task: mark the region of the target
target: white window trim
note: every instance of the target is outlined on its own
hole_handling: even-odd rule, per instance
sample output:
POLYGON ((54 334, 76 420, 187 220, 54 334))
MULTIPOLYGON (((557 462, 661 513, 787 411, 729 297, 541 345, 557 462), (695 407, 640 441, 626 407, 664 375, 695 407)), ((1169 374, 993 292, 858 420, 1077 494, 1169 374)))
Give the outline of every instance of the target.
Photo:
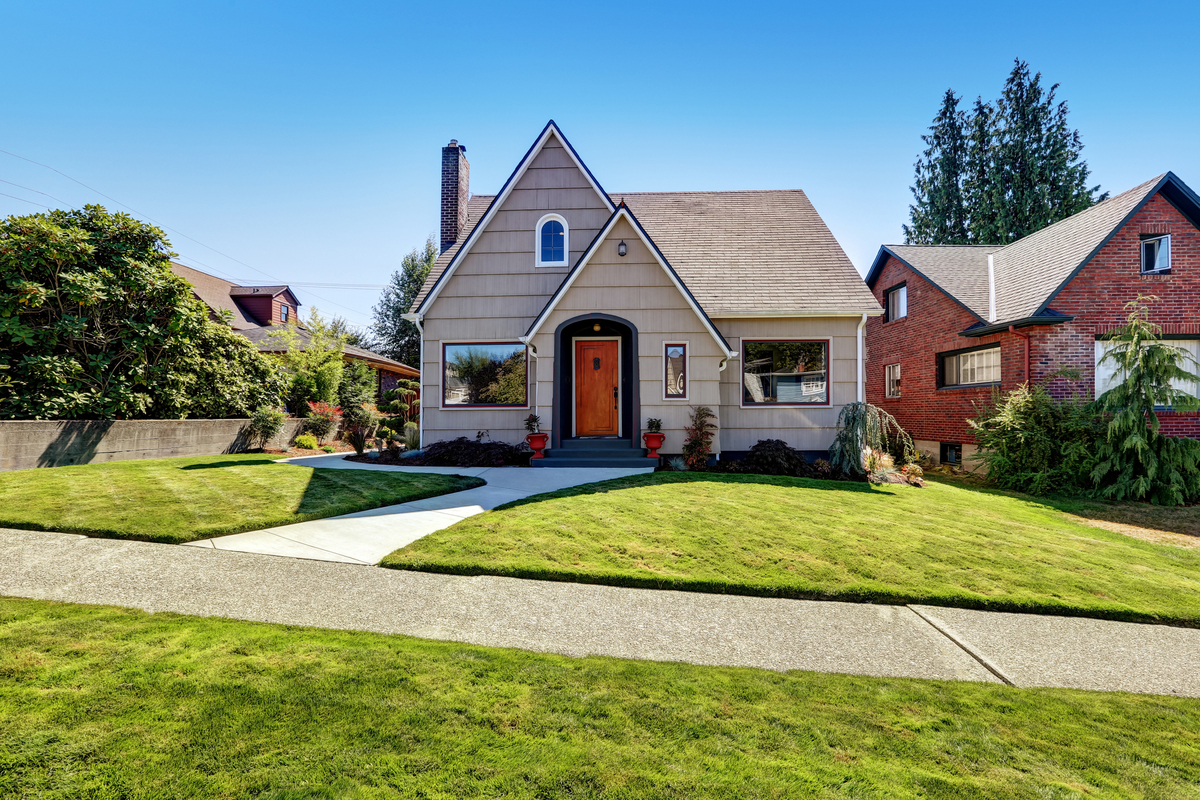
MULTIPOLYGON (((617 351, 618 357, 617 396, 618 426, 617 438, 623 438, 623 401, 622 374, 623 362, 621 342, 621 336, 581 336, 571 338, 571 355, 573 361, 577 350, 576 343, 582 341, 614 341, 618 343, 617 351)), ((578 438, 577 428, 578 406, 578 387, 574 375, 572 375, 572 415, 571 438, 578 438)))
POLYGON ((570 230, 569 225, 564 217, 556 212, 545 215, 539 219, 534 231, 535 261, 535 267, 567 267, 570 263, 570 230), (560 222, 564 230, 564 259, 560 261, 548 262, 542 260, 541 231, 544 224, 551 220, 560 222))
POLYGON ((975 388, 1001 385, 1003 378, 1003 350, 1001 344, 994 344, 964 351, 942 354, 938 356, 940 362, 939 367, 942 372, 942 384, 939 389, 975 388), (955 370, 959 371, 959 364, 957 360, 962 357, 990 351, 996 351, 998 361, 997 366, 1000 374, 998 380, 968 383, 950 383, 946 381, 945 368, 945 362, 951 358, 955 358, 955 370))
POLYGON ((691 371, 690 362, 691 350, 689 341, 664 341, 662 353, 663 359, 661 380, 663 387, 663 402, 688 402, 690 395, 690 383, 691 371), (671 396, 667 395, 666 373, 667 349, 672 346, 684 346, 684 394, 680 396, 671 396))
POLYGON ((738 345, 739 362, 746 342, 754 343, 773 342, 810 342, 823 341, 826 345, 826 387, 827 403, 753 403, 749 404, 745 403, 744 366, 739 364, 739 376, 738 387, 739 407, 743 409, 792 409, 801 410, 809 408, 827 408, 832 406, 833 378, 832 337, 824 337, 788 338, 741 336, 738 345))
POLYGON ((907 290, 907 283, 904 281, 884 291, 885 315, 888 323, 905 319, 908 315, 907 290), (890 315, 890 307, 893 297, 898 295, 899 291, 904 293, 904 314, 897 316, 890 315))
POLYGON ((1148 237, 1139 241, 1139 260, 1141 262, 1141 274, 1160 274, 1171 270, 1171 234, 1163 234, 1165 235, 1148 237), (1145 245, 1149 242, 1166 240, 1167 254, 1167 266, 1162 268, 1154 269, 1147 269, 1144 260, 1145 245))
POLYGON ((885 366, 885 397, 890 398, 897 398, 901 397, 901 392, 891 393, 891 378, 890 371, 893 366, 896 369, 897 379, 901 378, 901 364, 898 362, 893 364, 889 364, 885 366))
POLYGON ((527 410, 531 409, 531 366, 530 362, 531 352, 528 343, 508 338, 502 339, 493 339, 475 338, 477 339, 441 340, 437 342, 438 352, 438 369, 439 375, 438 384, 439 396, 437 409, 444 411, 488 411, 527 410), (511 344, 526 347, 526 404, 522 406, 514 405, 446 405, 445 400, 445 345, 469 345, 471 344, 511 344))

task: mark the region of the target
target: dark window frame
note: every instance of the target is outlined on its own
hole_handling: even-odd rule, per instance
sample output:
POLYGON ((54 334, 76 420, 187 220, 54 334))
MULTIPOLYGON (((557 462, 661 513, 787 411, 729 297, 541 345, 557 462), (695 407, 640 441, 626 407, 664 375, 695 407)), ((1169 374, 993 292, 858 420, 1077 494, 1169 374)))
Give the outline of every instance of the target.
POLYGON ((832 338, 747 338, 743 337, 740 344, 741 378, 739 407, 749 409, 776 408, 813 408, 830 407, 832 403, 831 355, 832 345, 832 338), (789 343, 822 343, 824 347, 825 401, 820 403, 792 402, 747 402, 745 382, 746 344, 789 343))
POLYGON ((907 289, 907 281, 903 281, 884 290, 883 301, 884 314, 883 321, 885 323, 906 319, 908 315, 907 289), (905 312, 903 316, 893 318, 890 313, 890 303, 892 295, 902 289, 905 291, 905 312))
MULTIPOLYGON (((965 384, 947 384, 945 380, 945 369, 947 358, 990 349, 1002 350, 1002 343, 991 343, 936 354, 937 362, 937 390, 951 390, 986 387, 999 387, 1002 381, 993 381, 965 384)), ((1003 368, 1001 359, 1001 377, 1003 377, 1003 368)))
POLYGON ((1140 275, 1166 275, 1172 272, 1171 233, 1165 234, 1142 234, 1139 239, 1139 251, 1140 275), (1161 269, 1146 269, 1146 247, 1147 243, 1156 241, 1160 242, 1166 239, 1168 251, 1168 267, 1161 269))
POLYGON ((953 442, 940 442, 939 460, 941 464, 953 464, 961 467, 963 463, 962 444, 953 442), (957 454, 957 458, 953 459, 947 458, 952 451, 957 454))
POLYGON ((530 409, 530 374, 529 365, 530 359, 529 346, 525 343, 518 341, 451 341, 441 343, 440 376, 439 380, 440 396, 439 405, 442 410, 478 409, 483 408, 512 409, 530 409), (468 403, 456 404, 446 404, 446 348, 453 346, 473 346, 498 346, 509 345, 518 346, 524 349, 525 361, 525 399, 523 404, 472 404, 468 403))

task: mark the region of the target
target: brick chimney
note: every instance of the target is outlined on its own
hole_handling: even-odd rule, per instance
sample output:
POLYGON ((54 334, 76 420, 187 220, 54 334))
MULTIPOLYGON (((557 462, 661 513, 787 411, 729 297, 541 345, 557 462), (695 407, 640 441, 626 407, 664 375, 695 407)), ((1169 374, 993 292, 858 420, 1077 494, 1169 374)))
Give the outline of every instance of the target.
POLYGON ((467 210, 469 195, 469 164, 465 156, 465 147, 452 139, 442 150, 441 246, 443 252, 458 240, 467 222, 467 210))

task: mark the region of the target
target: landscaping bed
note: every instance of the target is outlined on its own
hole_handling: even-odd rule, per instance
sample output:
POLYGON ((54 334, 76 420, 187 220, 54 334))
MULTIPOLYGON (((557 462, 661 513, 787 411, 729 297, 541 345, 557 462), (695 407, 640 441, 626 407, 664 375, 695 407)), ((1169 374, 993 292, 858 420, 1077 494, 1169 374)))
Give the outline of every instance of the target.
POLYGON ((657 472, 538 495, 456 523, 389 555, 380 564, 385 567, 469 575, 485 574, 616 585, 787 597, 894 603, 920 603, 979 609, 1021 611, 1200 626, 1200 551, 1157 544, 1086 524, 1066 511, 1084 508, 1078 501, 1054 502, 934 480, 925 488, 763 476, 657 472))
POLYGON ((1196 797, 1200 778, 1200 700, 1054 689, 1019 689, 993 684, 874 678, 550 655, 374 634, 322 630, 0 597, 0 795, 7 797, 332 797, 693 798, 856 797, 869 798, 1196 797))
POLYGON ((325 469, 274 463, 278 456, 259 453, 117 462, 0 473, 0 527, 80 533, 104 537, 177 543, 323 518, 460 491, 482 485, 484 481, 463 476, 325 469))

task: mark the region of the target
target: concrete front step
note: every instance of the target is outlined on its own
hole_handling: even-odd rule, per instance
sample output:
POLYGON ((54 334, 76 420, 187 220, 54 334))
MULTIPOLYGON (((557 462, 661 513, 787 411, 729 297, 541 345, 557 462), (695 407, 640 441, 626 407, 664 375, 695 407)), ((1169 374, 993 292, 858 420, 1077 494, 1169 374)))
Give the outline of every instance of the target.
POLYGON ((554 468, 595 468, 630 469, 652 467, 657 466, 657 459, 651 459, 643 457, 623 457, 619 458, 562 456, 531 460, 531 467, 554 468))
POLYGON ((631 440, 627 438, 578 438, 574 439, 564 439, 561 444, 561 449, 570 450, 633 450, 631 440))

